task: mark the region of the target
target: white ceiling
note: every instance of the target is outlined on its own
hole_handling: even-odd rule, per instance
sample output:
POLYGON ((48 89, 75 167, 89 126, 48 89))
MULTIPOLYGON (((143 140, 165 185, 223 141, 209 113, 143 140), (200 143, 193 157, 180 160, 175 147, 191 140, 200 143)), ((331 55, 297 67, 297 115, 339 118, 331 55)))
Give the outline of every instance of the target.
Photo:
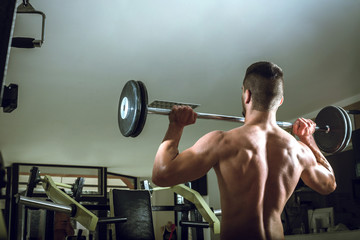
MULTIPOLYGON (((323 0, 281 1, 259 0, 255 1, 175 0, 154 0, 150 1, 114 0, 103 1, 87 0, 68 1, 34 0, 30 2, 34 8, 46 13, 45 42, 41 48, 31 49, 11 49, 6 84, 15 83, 19 85, 19 97, 18 108, 10 114, 0 112, 0 148, 7 166, 14 162, 106 166, 110 171, 135 176, 150 176, 155 153, 167 128, 167 117, 156 115, 149 116, 142 134, 136 138, 126 138, 121 135, 117 123, 117 111, 120 92, 129 79, 141 80, 146 84, 149 96, 149 103, 156 99, 199 103, 198 111, 231 115, 241 115, 240 89, 245 70, 251 63, 261 60, 273 61, 283 68, 285 76, 285 101, 278 114, 279 120, 287 121, 335 103, 351 103, 360 99, 360 1, 323 0)), ((191 146, 202 135, 212 130, 225 130, 238 126, 238 124, 211 120, 198 120, 197 124, 186 128, 181 144, 181 149, 191 146)), ((40 38, 41 16, 17 14, 14 36, 26 36, 40 38)))

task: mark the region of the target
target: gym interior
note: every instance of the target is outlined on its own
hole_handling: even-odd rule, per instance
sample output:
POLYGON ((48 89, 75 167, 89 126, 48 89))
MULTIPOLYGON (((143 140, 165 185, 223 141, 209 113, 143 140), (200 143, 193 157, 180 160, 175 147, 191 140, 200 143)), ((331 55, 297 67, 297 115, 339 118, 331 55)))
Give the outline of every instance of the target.
MULTIPOLYGON (((331 149, 322 149, 335 172, 337 187, 333 193, 323 196, 313 191, 300 181, 285 207, 281 218, 286 239, 360 239, 360 32, 360 1, 321 0, 311 1, 202 1, 100 1, 2 0, 0 4, 0 106, 0 239, 219 239, 221 212, 219 192, 216 176, 213 170, 197 180, 168 188, 159 188, 151 182, 152 169, 156 152, 168 126, 168 118, 155 113, 160 107, 151 105, 154 101, 194 104, 199 112, 222 114, 226 116, 241 116, 241 87, 246 68, 255 61, 265 60, 274 62, 283 68, 285 85, 284 102, 278 111, 277 120, 292 123, 299 117, 315 119, 329 106, 334 106, 340 117, 337 130, 319 140, 318 145, 336 145, 331 149), (144 109, 129 122, 120 123, 121 115, 135 114, 132 103, 120 96, 129 80, 142 83, 140 105, 144 109), (119 124, 133 131, 126 138, 119 124)), ((178 150, 192 146, 200 137, 213 130, 229 130, 242 125, 238 122, 198 119, 196 124, 186 127, 178 150)), ((325 114, 326 121, 335 122, 333 114, 325 114)))

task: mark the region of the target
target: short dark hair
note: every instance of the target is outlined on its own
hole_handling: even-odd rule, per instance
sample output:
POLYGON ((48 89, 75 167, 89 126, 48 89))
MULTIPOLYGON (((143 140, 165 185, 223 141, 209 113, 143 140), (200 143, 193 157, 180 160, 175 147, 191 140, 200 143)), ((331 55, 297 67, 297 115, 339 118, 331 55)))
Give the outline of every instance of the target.
POLYGON ((276 103, 282 99, 283 95, 283 73, 282 69, 275 64, 270 62, 260 61, 262 62, 257 62, 249 66, 247 69, 243 83, 244 90, 249 90, 251 93, 253 104, 253 109, 261 111, 268 111, 273 109, 276 107, 276 103))

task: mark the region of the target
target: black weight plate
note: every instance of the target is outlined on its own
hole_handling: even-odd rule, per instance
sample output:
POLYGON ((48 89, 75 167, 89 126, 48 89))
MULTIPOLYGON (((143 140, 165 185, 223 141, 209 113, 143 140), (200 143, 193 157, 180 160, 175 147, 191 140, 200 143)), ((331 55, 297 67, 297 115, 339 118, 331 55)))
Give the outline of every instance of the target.
POLYGON ((137 124, 138 124, 141 112, 140 110, 141 106, 141 92, 137 82, 133 80, 129 80, 125 85, 121 93, 119 102, 118 113, 118 124, 121 132, 123 136, 128 137, 134 133, 137 128, 137 124))
POLYGON ((343 146, 347 137, 347 131, 348 133, 347 125, 347 121, 344 115, 340 109, 334 106, 329 106, 324 108, 320 111, 316 117, 315 122, 319 126, 329 126, 331 130, 327 133, 323 131, 316 131, 314 134, 314 138, 316 143, 320 150, 329 153, 335 153, 339 151, 343 146))
POLYGON ((345 134, 344 139, 343 143, 336 152, 340 152, 346 147, 346 143, 348 134, 348 122, 342 110, 337 106, 336 106, 339 110, 340 111, 341 111, 344 117, 346 125, 346 130, 347 128, 346 135, 345 134))
POLYGON ((148 96, 146 87, 144 83, 140 81, 137 81, 138 85, 140 89, 141 102, 140 113, 141 111, 139 121, 137 125, 137 127, 133 134, 132 133, 131 137, 136 137, 141 133, 143 129, 147 118, 148 106, 148 96))
POLYGON ((345 149, 349 143, 351 139, 352 133, 352 125, 351 120, 349 115, 343 108, 338 106, 338 107, 342 112, 343 113, 347 123, 347 135, 344 143, 342 147, 339 151, 339 152, 345 149))

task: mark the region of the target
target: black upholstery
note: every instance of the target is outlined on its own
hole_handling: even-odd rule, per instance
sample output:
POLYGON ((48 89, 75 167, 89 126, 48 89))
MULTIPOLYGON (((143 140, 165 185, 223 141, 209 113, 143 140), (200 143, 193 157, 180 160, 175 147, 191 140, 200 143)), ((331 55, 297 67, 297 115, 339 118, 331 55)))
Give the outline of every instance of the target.
POLYGON ((116 239, 127 240, 153 240, 155 239, 153 227, 152 213, 150 195, 149 191, 145 190, 121 190, 113 189, 110 195, 112 199, 110 201, 112 210, 112 214, 116 217, 123 217, 127 218, 127 221, 123 223, 116 223, 115 225, 116 239))

